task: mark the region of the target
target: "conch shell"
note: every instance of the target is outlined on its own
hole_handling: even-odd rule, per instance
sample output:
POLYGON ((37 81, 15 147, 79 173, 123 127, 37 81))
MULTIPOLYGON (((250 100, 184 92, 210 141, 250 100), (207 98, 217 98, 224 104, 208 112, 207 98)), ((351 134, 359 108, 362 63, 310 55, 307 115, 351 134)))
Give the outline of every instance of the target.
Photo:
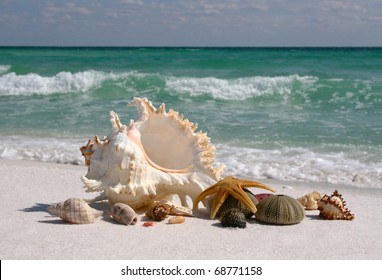
POLYGON ((111 205, 120 202, 127 204, 134 209, 149 205, 156 200, 171 200, 174 194, 178 195, 183 206, 188 206, 185 197, 189 196, 193 201, 206 188, 218 181, 223 167, 214 168, 214 147, 205 133, 196 132, 197 126, 172 109, 166 112, 164 103, 157 110, 147 99, 136 98, 128 104, 138 107, 138 117, 136 121, 131 120, 128 126, 122 124, 117 114, 113 112, 109 113, 112 127, 110 135, 101 140, 96 136, 80 149, 88 167, 88 173, 81 178, 88 192, 101 191, 101 195, 92 201, 107 199, 111 205))
POLYGON ((321 198, 321 194, 319 192, 315 191, 314 191, 310 193, 297 199, 302 205, 307 210, 317 210, 318 208, 318 202, 321 198))
POLYGON ((318 203, 318 209, 320 212, 320 216, 324 218, 324 219, 333 220, 354 220, 355 217, 354 214, 351 214, 349 209, 345 207, 346 203, 342 197, 342 196, 336 189, 331 196, 325 195, 322 198, 318 203))
POLYGON ((94 223, 95 219, 103 214, 103 212, 90 207, 83 199, 79 198, 70 198, 63 202, 57 203, 49 206, 47 210, 52 214, 57 216, 61 218, 61 219, 70 223, 79 224, 85 224, 94 223))

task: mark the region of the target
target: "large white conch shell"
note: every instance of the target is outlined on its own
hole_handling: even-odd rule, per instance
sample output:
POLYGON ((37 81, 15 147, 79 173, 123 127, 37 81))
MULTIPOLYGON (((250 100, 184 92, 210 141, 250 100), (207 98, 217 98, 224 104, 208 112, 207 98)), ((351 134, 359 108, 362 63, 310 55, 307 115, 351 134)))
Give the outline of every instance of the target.
POLYGON ((116 113, 110 112, 110 118, 112 129, 110 135, 102 140, 95 136, 94 140, 89 140, 86 146, 81 147, 81 151, 88 166, 88 173, 81 178, 89 192, 94 191, 103 192, 96 200, 108 198, 110 205, 120 202, 127 204, 134 209, 150 204, 155 200, 170 199, 172 194, 177 194, 183 206, 187 206, 186 197, 189 196, 193 201, 206 188, 218 181, 223 167, 214 168, 214 147, 205 133, 195 131, 197 126, 172 109, 166 112, 164 103, 157 110, 147 99, 136 98, 128 104, 138 107, 138 117, 136 121, 131 120, 128 126, 122 124, 116 113))

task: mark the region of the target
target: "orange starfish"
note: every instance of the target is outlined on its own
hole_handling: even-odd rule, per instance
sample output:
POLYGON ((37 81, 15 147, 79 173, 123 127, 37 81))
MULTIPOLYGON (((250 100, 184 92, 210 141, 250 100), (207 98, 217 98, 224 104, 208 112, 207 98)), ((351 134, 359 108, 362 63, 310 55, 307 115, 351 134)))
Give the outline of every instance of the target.
POLYGON ((211 210, 210 214, 210 218, 214 219, 219 209, 229 195, 231 195, 235 198, 241 202, 254 213, 256 213, 257 209, 255 205, 248 195, 243 191, 243 187, 256 187, 264 189, 275 192, 275 189, 258 182, 247 180, 242 180, 237 178, 233 176, 228 176, 206 189, 198 196, 194 202, 193 207, 195 209, 197 209, 198 203, 210 195, 216 193, 211 210))

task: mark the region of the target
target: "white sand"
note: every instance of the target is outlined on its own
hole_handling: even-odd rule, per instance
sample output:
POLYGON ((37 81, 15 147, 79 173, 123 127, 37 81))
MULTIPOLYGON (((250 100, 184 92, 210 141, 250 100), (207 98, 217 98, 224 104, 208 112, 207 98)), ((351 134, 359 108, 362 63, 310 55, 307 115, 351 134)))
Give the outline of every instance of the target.
MULTIPOLYGON (((245 229, 221 228, 219 220, 210 220, 206 211, 201 210, 197 218, 186 218, 185 224, 169 225, 166 221, 158 222, 156 227, 148 228, 141 226, 146 219, 143 214, 136 226, 126 226, 116 223, 106 213, 93 224, 81 225, 68 224, 46 212, 48 205, 72 197, 93 198, 97 193, 85 193, 80 177, 86 174, 86 167, 24 161, 0 160, 0 187, 1 191, 0 218, 1 223, 0 234, 0 260, 58 259, 192 259, 196 260, 209 259, 289 259, 298 260, 311 259, 315 260, 328 259, 382 259, 382 220, 380 216, 382 189, 363 189, 337 185, 288 182, 281 182, 270 180, 257 180, 277 188, 278 192, 298 197, 314 190, 330 194, 337 188, 347 202, 347 206, 355 216, 355 221, 330 221, 319 219, 317 210, 306 212, 306 217, 299 225, 285 226, 276 226, 260 224, 251 219, 245 229)), ((91 205, 98 209, 109 210, 106 203, 91 205)), ((251 189, 256 193, 265 192, 259 189, 251 189)))

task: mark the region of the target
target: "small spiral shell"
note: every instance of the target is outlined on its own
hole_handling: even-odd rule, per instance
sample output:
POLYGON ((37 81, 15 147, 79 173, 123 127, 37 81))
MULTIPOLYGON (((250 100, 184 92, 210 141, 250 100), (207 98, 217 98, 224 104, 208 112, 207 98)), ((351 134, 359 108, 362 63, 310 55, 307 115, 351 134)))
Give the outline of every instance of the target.
POLYGON ((122 203, 115 203, 111 208, 111 214, 114 219, 122 224, 127 225, 134 225, 138 222, 138 218, 135 212, 131 207, 126 204, 122 203))
POLYGON ((85 224, 94 223, 95 219, 103 214, 103 211, 101 211, 91 208, 83 199, 79 198, 70 198, 63 202, 60 202, 52 205, 47 209, 50 213, 59 217, 63 220, 75 224, 85 224))
POLYGON ((246 219, 244 214, 240 209, 236 208, 231 208, 225 210, 221 213, 220 220, 223 227, 232 227, 245 228, 246 226, 246 219))
POLYGON ((259 221, 266 223, 280 225, 288 225, 300 223, 305 217, 305 212, 302 205, 295 199, 289 196, 285 195, 272 195, 260 201, 257 207, 257 211, 254 217, 259 221))
POLYGON ((159 203, 154 205, 146 212, 146 216, 156 221, 161 221, 165 219, 170 213, 170 208, 159 203))

